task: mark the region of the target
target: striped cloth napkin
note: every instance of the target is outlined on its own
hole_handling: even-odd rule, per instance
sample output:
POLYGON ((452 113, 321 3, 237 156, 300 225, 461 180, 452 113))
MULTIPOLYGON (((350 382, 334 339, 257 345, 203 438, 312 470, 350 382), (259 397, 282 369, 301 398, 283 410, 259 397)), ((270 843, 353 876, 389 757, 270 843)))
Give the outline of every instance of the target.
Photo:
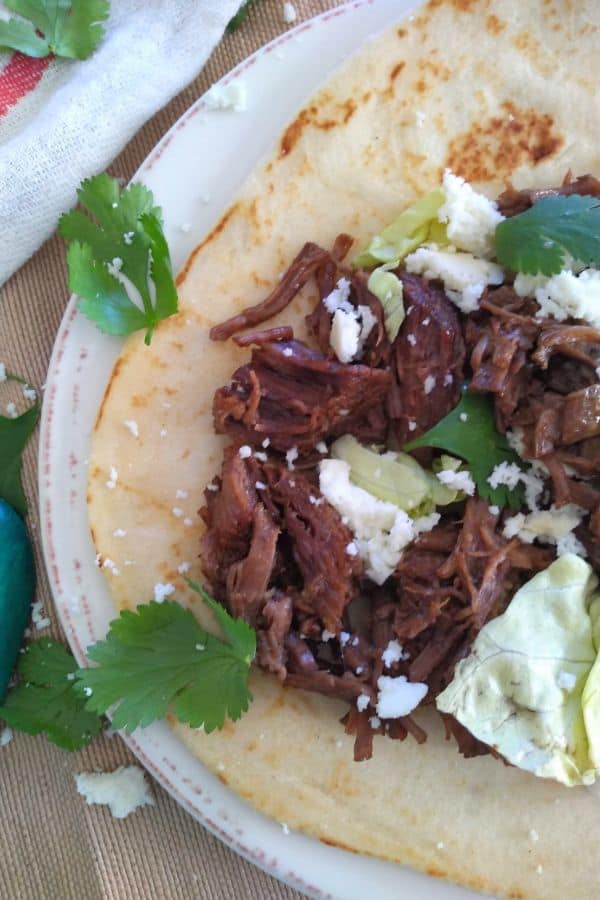
MULTIPOLYGON (((83 62, 55 58, 33 59, 20 54, 0 51, 0 265, 0 285, 41 245, 54 229, 60 214, 75 204, 77 188, 82 179, 105 169, 140 126, 197 75, 239 6, 241 0, 112 0, 106 35, 94 54, 83 62)), ((0 2, 0 17, 9 17, 0 2)))

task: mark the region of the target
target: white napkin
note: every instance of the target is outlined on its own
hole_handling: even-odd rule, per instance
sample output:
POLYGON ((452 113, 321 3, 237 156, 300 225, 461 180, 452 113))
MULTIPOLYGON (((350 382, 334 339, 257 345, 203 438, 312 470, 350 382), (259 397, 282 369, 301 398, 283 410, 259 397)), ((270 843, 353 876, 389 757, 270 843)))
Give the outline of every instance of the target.
MULTIPOLYGON (((104 170, 139 127, 198 74, 242 0, 112 0, 106 35, 94 54, 87 61, 38 60, 0 51, 0 285, 41 245, 54 229, 60 215, 76 203, 76 189, 83 178, 104 170)), ((0 3, 1 18, 6 17, 0 3)))

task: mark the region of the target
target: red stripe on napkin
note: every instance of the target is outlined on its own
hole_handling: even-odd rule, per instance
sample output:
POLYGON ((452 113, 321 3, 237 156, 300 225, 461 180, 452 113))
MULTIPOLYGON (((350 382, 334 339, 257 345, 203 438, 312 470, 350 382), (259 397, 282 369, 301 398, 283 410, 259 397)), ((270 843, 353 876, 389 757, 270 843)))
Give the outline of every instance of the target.
POLYGON ((50 63, 51 57, 37 59, 28 57, 18 51, 11 58, 0 74, 0 117, 4 116, 7 112, 36 87, 50 63))

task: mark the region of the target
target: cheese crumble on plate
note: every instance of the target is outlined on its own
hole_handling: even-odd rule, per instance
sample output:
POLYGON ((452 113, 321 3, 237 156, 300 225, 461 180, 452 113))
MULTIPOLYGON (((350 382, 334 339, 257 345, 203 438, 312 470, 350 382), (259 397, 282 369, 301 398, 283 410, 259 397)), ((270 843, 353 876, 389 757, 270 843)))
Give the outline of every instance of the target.
POLYGON ((108 805, 113 817, 121 819, 126 817, 142 806, 149 805, 156 805, 144 772, 137 766, 133 766, 121 767, 111 773, 96 772, 92 773, 82 773, 75 776, 77 790, 85 799, 88 805, 96 804, 108 805))

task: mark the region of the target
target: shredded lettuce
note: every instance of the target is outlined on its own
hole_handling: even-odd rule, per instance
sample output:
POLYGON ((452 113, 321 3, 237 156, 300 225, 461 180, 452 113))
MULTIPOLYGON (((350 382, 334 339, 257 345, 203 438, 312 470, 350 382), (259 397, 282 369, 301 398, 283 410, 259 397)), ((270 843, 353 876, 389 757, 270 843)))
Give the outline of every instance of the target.
POLYGON ((600 664, 597 654, 600 635, 600 595, 596 593, 598 582, 589 564, 573 554, 566 554, 536 575, 516 593, 505 613, 486 624, 474 642, 469 656, 458 664, 452 682, 437 698, 437 709, 451 714, 477 738, 493 747, 512 764, 541 777, 554 779, 566 785, 592 784, 600 765, 600 664))
MULTIPOLYGON (((414 517, 426 516, 437 506, 446 505, 464 497, 461 492, 440 483, 433 473, 426 470, 410 455, 402 452, 387 452, 383 455, 362 445, 352 435, 345 435, 337 440, 331 447, 331 455, 346 462, 350 467, 350 478, 353 483, 367 491, 376 498, 393 504, 414 517)), ((459 468, 463 461, 444 455, 441 459, 441 468, 459 468)))
POLYGON ((371 274, 368 281, 368 289, 380 300, 384 314, 384 323, 388 339, 392 343, 396 338, 405 317, 405 311, 403 301, 403 286, 401 280, 389 270, 389 264, 376 268, 371 274))
POLYGON ((446 200, 443 188, 439 188, 417 200, 379 234, 374 236, 369 244, 353 261, 353 266, 371 269, 381 264, 389 264, 390 268, 394 268, 409 254, 426 241, 434 242, 441 246, 448 243, 445 225, 438 221, 438 211, 446 200))

